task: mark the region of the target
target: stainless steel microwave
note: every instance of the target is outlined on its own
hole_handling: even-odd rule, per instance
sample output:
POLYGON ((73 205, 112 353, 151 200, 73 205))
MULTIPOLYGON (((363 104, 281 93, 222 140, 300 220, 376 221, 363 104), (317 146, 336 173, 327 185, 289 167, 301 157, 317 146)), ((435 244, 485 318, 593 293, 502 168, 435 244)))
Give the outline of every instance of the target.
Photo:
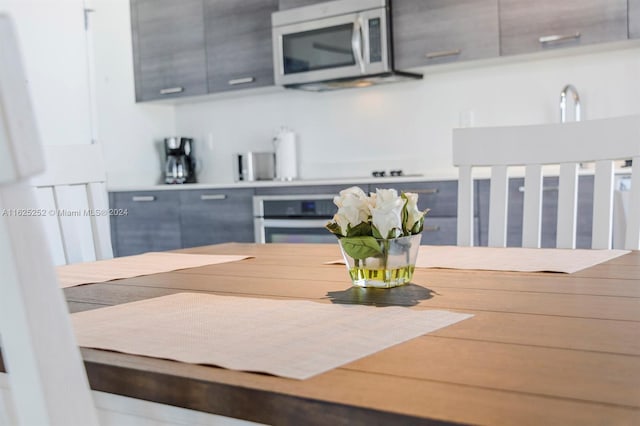
POLYGON ((272 32, 274 63, 274 76, 276 84, 288 87, 318 91, 336 89, 347 87, 361 87, 379 83, 421 78, 419 74, 406 73, 394 70, 390 29, 390 16, 387 0, 338 0, 272 13, 272 32))

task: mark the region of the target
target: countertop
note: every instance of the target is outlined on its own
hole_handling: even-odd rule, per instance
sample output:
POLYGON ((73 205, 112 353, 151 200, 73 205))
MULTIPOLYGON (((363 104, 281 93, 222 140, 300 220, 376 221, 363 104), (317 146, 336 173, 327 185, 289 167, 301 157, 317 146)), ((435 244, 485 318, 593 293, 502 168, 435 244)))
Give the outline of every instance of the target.
MULTIPOLYGON (((332 185, 341 185, 345 186, 371 184, 389 184, 411 182, 422 182, 458 180, 457 168, 451 170, 441 170, 434 173, 414 174, 398 177, 387 177, 381 178, 369 176, 329 178, 303 179, 288 181, 269 180, 244 182, 206 182, 191 184, 130 184, 122 182, 108 182, 107 189, 110 192, 181 190, 233 189, 246 188, 309 186, 332 185)), ((474 179, 488 179, 490 175, 490 168, 478 168, 473 171, 474 179)), ((556 166, 545 166, 543 170, 544 176, 558 176, 560 169, 556 166)), ((514 167, 509 170, 509 177, 524 177, 524 167, 514 167)), ((615 174, 622 176, 631 174, 631 168, 615 168, 615 174)), ((579 175, 594 175, 594 168, 587 167, 579 170, 579 175)))

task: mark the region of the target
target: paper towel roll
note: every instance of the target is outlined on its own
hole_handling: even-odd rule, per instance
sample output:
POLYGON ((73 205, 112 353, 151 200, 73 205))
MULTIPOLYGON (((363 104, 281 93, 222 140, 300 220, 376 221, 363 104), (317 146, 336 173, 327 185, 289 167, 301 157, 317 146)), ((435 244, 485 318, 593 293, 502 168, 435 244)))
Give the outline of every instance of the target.
POLYGON ((274 139, 274 143, 276 156, 276 179, 281 180, 293 180, 298 178, 296 143, 296 134, 292 131, 283 127, 279 132, 274 139))

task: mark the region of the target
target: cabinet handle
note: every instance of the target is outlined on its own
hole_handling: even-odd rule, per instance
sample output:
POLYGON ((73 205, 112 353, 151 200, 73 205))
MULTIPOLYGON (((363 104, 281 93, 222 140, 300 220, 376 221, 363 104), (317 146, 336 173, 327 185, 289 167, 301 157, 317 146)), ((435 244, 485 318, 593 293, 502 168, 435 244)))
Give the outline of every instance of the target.
POLYGON ((580 32, 576 32, 572 34, 551 35, 539 37, 539 41, 541 44, 561 41, 578 39, 582 36, 580 32))
POLYGON ((227 198, 228 197, 224 194, 204 194, 200 196, 200 199, 203 201, 218 200, 222 200, 227 198))
POLYGON ((132 196, 132 201, 135 202, 151 202, 155 201, 156 197, 154 196, 132 196))
POLYGON ((428 232, 435 232, 440 230, 440 226, 434 225, 430 226, 425 226, 423 227, 423 231, 428 232))
MULTIPOLYGON (((543 191, 558 191, 560 187, 556 186, 547 186, 542 188, 543 191)), ((523 193, 525 192, 525 188, 524 186, 520 186, 518 189, 518 191, 523 193)))
POLYGON ((451 50, 432 52, 425 54, 426 59, 432 59, 444 57, 456 56, 461 54, 461 49, 453 49, 455 50, 451 50))
POLYGON ((244 78, 240 78, 232 79, 228 81, 228 84, 233 86, 234 85, 239 85, 244 84, 251 83, 255 81, 255 78, 253 77, 246 77, 244 78))
POLYGON ((428 189, 411 189, 403 191, 404 192, 410 192, 420 194, 425 194, 427 195, 432 194, 436 194, 440 191, 439 190, 438 188, 430 188, 428 189))
POLYGON ((159 94, 164 95, 171 94, 180 93, 184 91, 184 88, 182 87, 174 87, 170 88, 161 89, 159 94))

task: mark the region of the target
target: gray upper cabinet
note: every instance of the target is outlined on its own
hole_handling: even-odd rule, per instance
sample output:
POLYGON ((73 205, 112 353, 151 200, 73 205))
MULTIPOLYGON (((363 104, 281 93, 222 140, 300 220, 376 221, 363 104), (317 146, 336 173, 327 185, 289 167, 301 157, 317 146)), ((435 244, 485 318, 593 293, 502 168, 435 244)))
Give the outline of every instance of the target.
POLYGON ((628 32, 629 38, 640 38, 640 0, 628 0, 628 32))
POLYGON ((501 55, 508 55, 535 52, 550 49, 627 39, 627 0, 567 0, 563 1, 553 0, 526 1, 521 0, 499 0, 501 55))
POLYGON ((402 69, 433 64, 461 61, 499 56, 499 39, 498 6, 497 0, 395 0, 392 4, 392 13, 394 44, 394 58, 396 68, 402 69))
POLYGON ((273 59, 271 37, 271 13, 278 10, 278 0, 205 0, 206 51, 207 61, 207 75, 209 92, 217 92, 273 85, 273 59))
POLYGON ((207 90, 206 73, 206 63, 204 45, 203 0, 131 0, 131 20, 136 90, 136 101, 142 101, 205 94, 207 90))
POLYGON ((300 7, 316 4, 329 1, 327 0, 279 0, 279 10, 283 10, 300 7))

